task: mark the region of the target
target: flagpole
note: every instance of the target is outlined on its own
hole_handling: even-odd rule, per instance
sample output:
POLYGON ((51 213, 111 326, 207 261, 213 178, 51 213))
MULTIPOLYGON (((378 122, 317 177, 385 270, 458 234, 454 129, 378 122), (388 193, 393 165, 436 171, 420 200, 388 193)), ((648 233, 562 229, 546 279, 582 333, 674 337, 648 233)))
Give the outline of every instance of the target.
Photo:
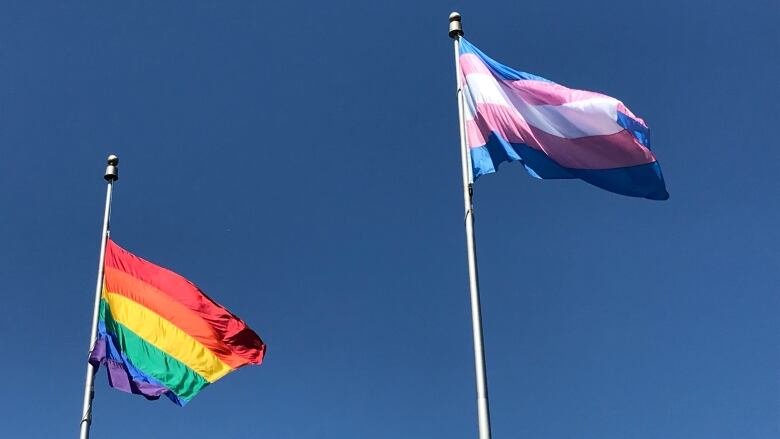
POLYGON ((470 157, 466 141, 463 87, 461 70, 459 61, 460 47, 460 38, 463 34, 461 16, 458 12, 452 12, 449 17, 449 35, 454 41, 460 135, 460 139, 464 201, 465 225, 471 306, 477 400, 479 439, 491 439, 491 433, 487 384, 482 329, 482 325, 477 266, 472 197, 473 193, 472 186, 473 181, 471 168, 470 157))
MULTIPOLYGON (((99 260, 97 282, 96 287, 89 347, 90 351, 93 349, 97 339, 97 330, 99 314, 99 306, 102 292, 104 271, 104 264, 106 245, 109 232, 109 222, 112 194, 113 183, 118 180, 118 157, 114 155, 109 155, 107 161, 107 165, 104 178, 107 182, 107 187, 103 222, 99 260)), ((88 439, 92 416, 92 401, 94 394, 94 377, 97 369, 88 361, 87 366, 82 415, 80 426, 80 439, 88 439)))

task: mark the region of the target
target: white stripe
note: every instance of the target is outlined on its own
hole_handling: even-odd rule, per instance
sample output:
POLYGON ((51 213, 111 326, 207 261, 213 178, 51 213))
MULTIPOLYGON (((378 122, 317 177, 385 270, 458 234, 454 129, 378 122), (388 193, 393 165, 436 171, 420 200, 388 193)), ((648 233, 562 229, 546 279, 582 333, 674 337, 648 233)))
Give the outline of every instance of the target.
POLYGON ((526 101, 511 88, 490 75, 482 73, 471 73, 465 77, 468 85, 467 94, 475 105, 481 103, 498 105, 511 109, 529 124, 541 130, 558 137, 571 138, 614 134, 623 130, 621 126, 617 124, 617 100, 606 96, 591 98, 559 105, 532 105, 526 101))
POLYGON ((469 93, 473 98, 476 103, 483 103, 501 105, 506 107, 510 107, 509 100, 504 91, 496 79, 490 75, 482 73, 471 73, 466 76, 466 82, 469 93))
POLYGON ((572 102, 557 106, 543 105, 534 107, 538 112, 551 126, 565 137, 572 138, 589 136, 614 134, 623 130, 622 126, 618 125, 616 104, 608 99, 602 98, 593 98, 585 100, 572 102))
POLYGON ((475 101, 474 103, 474 98, 471 94, 470 89, 467 83, 463 85, 462 91, 464 100, 464 117, 466 121, 470 121, 475 119, 477 111, 475 101))

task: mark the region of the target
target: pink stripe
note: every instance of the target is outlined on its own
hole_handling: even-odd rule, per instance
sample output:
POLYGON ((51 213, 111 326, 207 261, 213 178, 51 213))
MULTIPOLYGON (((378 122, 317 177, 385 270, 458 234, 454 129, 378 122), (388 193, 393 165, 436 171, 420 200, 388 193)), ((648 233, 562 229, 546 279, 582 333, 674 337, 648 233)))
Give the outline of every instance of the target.
POLYGON ((531 105, 559 105, 594 98, 606 98, 616 101, 617 110, 636 120, 643 125, 647 126, 642 119, 636 116, 620 101, 604 94, 583 90, 571 89, 558 84, 536 80, 504 80, 493 73, 490 69, 477 55, 468 53, 460 56, 462 75, 467 75, 472 73, 492 75, 503 87, 511 89, 513 93, 531 105))
POLYGON ((496 78, 497 80, 512 90, 520 97, 531 105, 559 105, 594 98, 605 98, 614 99, 599 93, 581 90, 572 89, 553 83, 544 82, 535 80, 524 80, 508 81, 496 78))
POLYGON ((491 130, 483 123, 478 123, 477 120, 466 120, 465 122, 467 139, 467 144, 471 148, 475 148, 483 146, 488 143, 488 138, 491 132, 491 130))
POLYGON ((569 139, 552 135, 530 125, 514 110, 500 105, 478 103, 476 119, 467 121, 466 125, 467 137, 470 148, 484 146, 491 131, 499 135, 510 143, 523 143, 542 152, 564 167, 579 169, 606 169, 651 163, 656 160, 652 152, 638 142, 635 137, 625 130, 609 135, 582 137, 569 139))
POLYGON ((614 99, 600 93, 581 90, 572 89, 550 82, 535 80, 504 80, 493 73, 487 65, 483 63, 479 57, 473 54, 463 54, 460 58, 462 73, 465 76, 471 74, 487 74, 493 76, 496 81, 498 81, 515 92, 523 99, 531 105, 559 105, 586 99, 595 98, 607 98, 614 99))
POLYGON ((464 76, 473 73, 481 73, 493 75, 492 71, 484 64, 478 56, 469 53, 460 56, 460 60, 461 70, 464 76))

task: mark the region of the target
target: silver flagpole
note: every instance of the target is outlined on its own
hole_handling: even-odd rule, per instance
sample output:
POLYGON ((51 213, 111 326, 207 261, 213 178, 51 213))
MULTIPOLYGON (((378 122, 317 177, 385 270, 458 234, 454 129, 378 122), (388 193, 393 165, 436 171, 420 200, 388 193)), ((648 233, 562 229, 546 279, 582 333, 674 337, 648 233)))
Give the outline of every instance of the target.
POLYGON ((460 38, 463 34, 460 13, 454 12, 449 15, 449 35, 454 41, 460 133, 460 138, 464 200, 465 225, 467 248, 473 336, 479 430, 479 439, 491 439, 491 432, 487 384, 483 342, 480 299, 479 292, 475 243, 472 192, 472 177, 470 155, 467 148, 464 117, 464 101, 461 69, 459 61, 460 45, 460 38))
MULTIPOLYGON (((90 351, 93 349, 97 339, 97 330, 99 314, 99 306, 102 292, 104 271, 104 264, 106 245, 109 232, 109 222, 112 194, 113 183, 118 180, 118 157, 114 155, 109 155, 107 162, 108 164, 103 178, 107 181, 107 187, 101 241, 97 281, 89 346, 90 351)), ((88 362, 87 366, 82 415, 80 426, 80 439, 88 439, 92 417, 91 411, 92 407, 92 401, 94 394, 94 378, 96 369, 92 364, 88 362)))

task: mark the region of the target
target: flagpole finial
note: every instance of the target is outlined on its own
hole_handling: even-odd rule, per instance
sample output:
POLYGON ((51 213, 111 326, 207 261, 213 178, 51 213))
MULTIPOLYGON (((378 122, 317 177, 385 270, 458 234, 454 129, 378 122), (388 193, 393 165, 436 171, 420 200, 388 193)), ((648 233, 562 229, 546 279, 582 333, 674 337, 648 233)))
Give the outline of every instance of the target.
POLYGON ((458 38, 458 37, 463 35, 464 33, 462 28, 461 17, 460 13, 456 12, 452 12, 449 16, 449 23, 450 21, 449 30, 449 36, 454 39, 458 38))
POLYGON ((118 180, 118 166, 119 160, 117 156, 112 154, 107 157, 107 165, 104 177, 105 180, 111 182, 118 180))

